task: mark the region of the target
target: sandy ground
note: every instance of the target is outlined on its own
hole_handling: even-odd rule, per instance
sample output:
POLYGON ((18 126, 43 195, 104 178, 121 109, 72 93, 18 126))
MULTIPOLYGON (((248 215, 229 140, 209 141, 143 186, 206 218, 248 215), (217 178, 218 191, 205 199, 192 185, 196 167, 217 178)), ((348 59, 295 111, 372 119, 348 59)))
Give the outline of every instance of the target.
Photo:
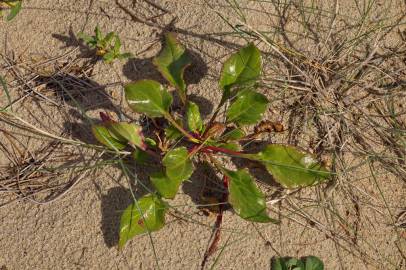
MULTIPOLYGON (((158 263, 161 269, 198 269, 210 234, 209 225, 214 223, 214 217, 197 216, 192 200, 198 188, 196 184, 187 184, 175 201, 174 205, 186 205, 178 209, 190 214, 195 222, 185 222, 169 216, 167 227, 152 235, 152 240, 147 236, 137 237, 120 253, 116 247, 119 214, 131 201, 126 182, 116 167, 103 171, 97 171, 79 182, 67 195, 54 203, 39 205, 27 202, 16 203, 0 208, 0 270, 38 269, 156 269, 158 263)), ((97 62, 91 79, 99 84, 129 81, 144 78, 155 78, 161 80, 158 73, 151 68, 150 58, 160 50, 160 33, 170 30, 179 33, 179 37, 191 51, 196 65, 188 71, 192 82, 189 91, 194 94, 204 96, 205 111, 209 111, 214 101, 219 99, 216 81, 222 63, 227 55, 243 42, 238 39, 211 34, 229 31, 229 27, 200 1, 157 1, 162 8, 161 10, 143 1, 136 1, 133 7, 129 1, 117 1, 128 8, 128 12, 112 1, 67 1, 34 0, 25 2, 23 11, 10 23, 0 22, 0 49, 9 52, 11 51, 23 61, 46 58, 61 55, 77 47, 71 35, 81 30, 91 32, 97 23, 103 29, 117 32, 122 38, 125 50, 135 54, 136 58, 128 62, 116 63, 110 66, 97 62)), ((396 269, 386 259, 406 269, 397 250, 397 238, 385 209, 380 209, 381 215, 377 215, 373 209, 363 208, 356 221, 357 233, 364 254, 352 254, 329 239, 327 232, 314 230, 310 224, 297 224, 303 221, 292 219, 282 219, 282 225, 254 225, 241 220, 230 211, 225 214, 221 245, 227 245, 214 269, 269 269, 272 256, 298 256, 315 255, 323 259, 327 269, 396 269), (366 254, 377 259, 376 263, 368 264, 361 257, 366 254)), ((58 134, 66 128, 66 112, 51 104, 39 104, 29 99, 19 108, 19 113, 28 117, 32 123, 58 134)), ((405 185, 390 174, 379 174, 383 192, 388 200, 389 205, 404 206, 405 185)), ((373 180, 360 178, 356 186, 362 190, 370 189, 379 202, 379 194, 372 188, 373 180)), ((112 104, 101 103, 90 110, 94 114, 101 109, 112 109, 112 104)), ((121 87, 110 87, 105 91, 114 96, 121 96, 121 87)), ((312 189, 302 193, 303 198, 315 198, 316 192, 312 189)), ((308 211, 323 220, 323 212, 314 209, 308 211)), ((257 17, 257 24, 261 23, 261 14, 253 9, 251 16, 257 17)), ((35 148, 39 149, 43 142, 25 142, 35 148)), ((89 137, 89 132, 81 127, 82 138, 89 137)), ((0 158, 0 165, 8 162, 3 154, 0 158)), ((191 179, 196 183, 204 172, 191 179)), ((81 119, 71 120, 80 126, 81 119)), ((75 127, 71 122, 70 131, 75 127)), ((213 264, 214 256, 208 265, 213 264)))

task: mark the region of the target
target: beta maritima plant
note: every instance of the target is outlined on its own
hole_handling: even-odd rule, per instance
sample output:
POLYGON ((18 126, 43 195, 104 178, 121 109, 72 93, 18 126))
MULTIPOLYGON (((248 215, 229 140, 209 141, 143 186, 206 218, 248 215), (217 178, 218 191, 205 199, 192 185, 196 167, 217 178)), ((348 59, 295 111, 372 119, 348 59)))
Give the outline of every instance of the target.
POLYGON ((100 58, 106 63, 110 63, 117 59, 121 60, 126 59, 132 57, 132 54, 128 53, 121 53, 121 45, 122 47, 121 41, 118 35, 114 32, 110 32, 104 36, 98 26, 96 26, 94 32, 94 36, 90 36, 82 32, 78 33, 78 38, 82 40, 91 49, 95 49, 95 55, 100 58))
POLYGON ((121 217, 119 237, 119 249, 123 247, 134 236, 160 230, 165 224, 165 216, 170 207, 170 200, 174 199, 182 183, 190 178, 195 168, 196 159, 204 160, 222 174, 222 184, 226 192, 219 203, 220 216, 225 204, 229 204, 237 215, 248 221, 265 223, 278 221, 269 216, 264 195, 258 187, 247 169, 231 170, 225 167, 218 157, 226 155, 235 158, 262 163, 275 180, 283 187, 289 189, 314 185, 327 180, 331 173, 310 154, 290 145, 270 144, 257 153, 247 153, 241 150, 241 143, 254 139, 260 133, 280 129, 266 120, 260 123, 269 103, 267 97, 256 91, 256 84, 261 74, 261 53, 254 44, 249 44, 234 54, 224 63, 219 80, 219 89, 222 93, 222 97, 211 119, 205 122, 202 118, 198 105, 188 100, 186 83, 183 78, 185 68, 191 64, 191 60, 183 46, 178 42, 173 34, 166 34, 165 45, 159 55, 154 58, 153 63, 170 85, 175 88, 184 107, 180 115, 172 110, 173 97, 166 87, 155 81, 146 79, 130 83, 125 86, 125 95, 128 105, 134 112, 142 114, 156 122, 162 123, 162 127, 156 125, 157 131, 153 137, 143 136, 143 127, 130 122, 117 122, 103 114, 103 123, 92 126, 92 130, 98 141, 110 149, 118 151, 128 148, 132 148, 134 161, 142 164, 147 158, 159 160, 162 169, 150 175, 150 181, 156 190, 136 200, 126 208, 121 217), (225 120, 220 123, 217 118, 218 112, 228 103, 225 120), (253 132, 247 134, 245 130, 255 125, 253 132))

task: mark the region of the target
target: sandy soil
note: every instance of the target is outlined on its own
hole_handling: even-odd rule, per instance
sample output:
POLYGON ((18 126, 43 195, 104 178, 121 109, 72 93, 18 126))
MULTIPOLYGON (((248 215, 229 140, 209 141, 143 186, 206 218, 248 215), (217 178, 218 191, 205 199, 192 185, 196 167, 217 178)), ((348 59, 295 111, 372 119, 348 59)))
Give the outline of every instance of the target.
MULTIPOLYGON (((0 209, 0 270, 38 269, 156 269, 157 261, 161 269, 198 269, 210 234, 210 225, 214 223, 214 217, 198 216, 193 201, 199 189, 199 181, 207 172, 201 172, 192 177, 192 183, 186 184, 174 204, 183 206, 178 209, 189 214, 195 222, 186 222, 170 216, 164 229, 152 235, 152 240, 147 236, 137 237, 120 253, 116 247, 119 214, 131 201, 127 182, 116 167, 106 170, 96 170, 83 179, 61 199, 49 204, 41 205, 28 202, 14 203, 0 209)), ((113 1, 67 1, 33 0, 24 2, 24 8, 15 20, 9 23, 0 22, 0 47, 8 56, 11 52, 22 61, 37 61, 65 54, 79 46, 71 35, 82 30, 90 33, 97 24, 103 29, 116 32, 123 38, 124 50, 134 53, 137 57, 127 62, 117 62, 110 66, 100 63, 95 64, 91 80, 99 85, 148 78, 162 80, 157 72, 151 67, 151 59, 160 49, 160 37, 164 31, 175 31, 193 54, 195 65, 188 72, 191 93, 204 97, 200 101, 207 113, 219 97, 216 81, 223 61, 230 52, 245 42, 240 39, 212 34, 230 31, 229 27, 200 0, 158 1, 161 10, 145 1, 118 1, 123 7, 113 1)), ((399 242, 386 209, 379 209, 380 215, 371 206, 362 208, 360 213, 354 214, 354 209, 344 203, 337 210, 347 214, 357 231, 357 238, 361 240, 356 244, 365 254, 345 250, 329 237, 327 232, 314 229, 311 224, 304 224, 302 219, 282 219, 282 225, 254 225, 241 220, 230 211, 225 214, 221 245, 227 245, 214 269, 269 269, 272 256, 298 256, 315 255, 323 259, 327 269, 396 269, 387 260, 406 270, 404 258, 399 257, 398 247, 406 249, 405 245, 399 242), (368 256, 377 259, 371 265, 366 261, 368 256)), ((67 116, 70 111, 68 106, 62 109, 46 101, 41 104, 29 97, 15 109, 36 125, 56 134, 64 134, 76 139, 91 140, 89 130, 83 126, 83 119, 67 116)), ((378 173, 382 191, 395 213, 400 207, 405 206, 406 188, 404 182, 387 173, 378 173)), ((121 87, 113 85, 104 90, 116 98, 113 103, 107 103, 88 92, 85 101, 96 104, 87 111, 94 116, 102 109, 114 111, 114 106, 120 105, 121 87)), ((373 195, 378 205, 382 205, 381 198, 371 178, 362 178, 363 170, 368 173, 368 168, 360 168, 356 188, 361 198, 363 190, 373 195)), ((26 140, 21 143, 39 150, 46 142, 39 140, 26 140)), ((302 198, 317 198, 317 191, 313 188, 300 193, 302 198)), ((307 211, 319 219, 328 222, 322 211, 315 208, 307 211)), ((261 12, 253 8, 250 14, 256 23, 261 24, 261 12)), ((90 158, 92 154, 73 148, 72 153, 90 158)), ((79 53, 87 54, 86 50, 81 47, 72 53, 72 57, 79 53)), ((0 164, 6 164, 9 160, 1 153, 0 164)), ((337 233, 344 233, 343 228, 337 227, 337 233)), ((275 205, 275 212, 284 205, 275 205)), ((212 256, 209 265, 213 263, 216 256, 212 256)))

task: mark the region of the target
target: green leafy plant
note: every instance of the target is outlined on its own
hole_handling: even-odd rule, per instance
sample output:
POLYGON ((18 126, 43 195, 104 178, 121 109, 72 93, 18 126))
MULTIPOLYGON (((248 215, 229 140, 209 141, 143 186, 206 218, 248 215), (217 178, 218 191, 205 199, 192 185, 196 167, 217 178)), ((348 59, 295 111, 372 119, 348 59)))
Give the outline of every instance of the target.
POLYGON ((2 0, 4 1, 0 1, 0 16, 2 16, 2 13, 4 9, 9 9, 10 11, 6 18, 7 21, 11 21, 12 19, 16 17, 21 10, 22 6, 22 1, 12 1, 2 0))
POLYGON ((308 256, 300 259, 292 258, 276 258, 272 260, 271 266, 271 270, 324 270, 324 265, 322 261, 318 258, 314 256, 308 256))
POLYGON ((83 40, 90 48, 96 50, 95 54, 103 59, 103 62, 110 63, 116 59, 122 60, 128 58, 132 57, 132 53, 121 53, 121 41, 118 35, 114 32, 110 32, 104 36, 97 25, 94 31, 95 35, 94 36, 90 36, 82 32, 78 33, 78 38, 83 40))
MULTIPOLYGON (((260 122, 269 102, 265 96, 257 91, 257 85, 261 72, 261 53, 254 44, 249 44, 231 56, 224 64, 220 77, 220 88, 222 92, 222 98, 211 119, 204 122, 199 106, 188 99, 186 82, 183 77, 184 71, 191 61, 184 47, 176 40, 174 33, 166 34, 165 45, 161 52, 153 61, 163 76, 177 92, 184 106, 179 112, 172 109, 173 97, 166 87, 153 80, 142 80, 130 83, 124 87, 126 100, 131 109, 152 119, 155 124, 159 119, 160 125, 156 124, 153 131, 149 130, 153 136, 149 137, 145 136, 142 127, 133 123, 115 121, 102 112, 102 123, 93 126, 93 132, 98 141, 111 150, 120 151, 126 148, 132 148, 134 161, 142 165, 146 159, 155 159, 154 164, 161 164, 155 173, 150 175, 150 181, 156 190, 134 201, 122 214, 120 227, 119 248, 123 247, 134 236, 161 229, 165 223, 165 215, 171 207, 168 201, 175 197, 182 183, 190 178, 194 171, 198 160, 210 165, 223 175, 221 184, 224 189, 223 197, 216 199, 219 206, 217 229, 221 224, 221 216, 228 203, 241 218, 254 222, 279 222, 269 216, 265 196, 255 183, 254 179, 246 168, 231 171, 218 159, 225 156, 262 163, 280 186, 288 189, 311 186, 328 180, 330 173, 314 156, 291 145, 273 144, 268 145, 261 151, 254 153, 242 152, 242 145, 265 132, 281 131, 280 125, 267 121, 260 122), (228 103, 225 120, 221 123, 217 118, 218 112, 228 103)), ((215 239, 206 253, 206 258, 213 252, 220 233, 216 233, 215 239)))

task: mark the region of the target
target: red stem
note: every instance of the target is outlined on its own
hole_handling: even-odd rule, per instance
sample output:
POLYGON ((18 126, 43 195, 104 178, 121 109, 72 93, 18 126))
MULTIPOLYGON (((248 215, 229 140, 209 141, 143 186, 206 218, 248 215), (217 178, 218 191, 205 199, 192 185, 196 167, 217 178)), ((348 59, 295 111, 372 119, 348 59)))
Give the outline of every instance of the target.
POLYGON ((221 234, 221 227, 223 219, 223 215, 224 207, 225 204, 228 200, 228 188, 229 180, 227 176, 223 174, 223 184, 225 189, 225 193, 223 195, 222 201, 220 205, 219 206, 219 212, 217 215, 212 234, 214 236, 211 243, 206 251, 201 265, 201 269, 204 269, 206 263, 208 259, 217 249, 221 234))

